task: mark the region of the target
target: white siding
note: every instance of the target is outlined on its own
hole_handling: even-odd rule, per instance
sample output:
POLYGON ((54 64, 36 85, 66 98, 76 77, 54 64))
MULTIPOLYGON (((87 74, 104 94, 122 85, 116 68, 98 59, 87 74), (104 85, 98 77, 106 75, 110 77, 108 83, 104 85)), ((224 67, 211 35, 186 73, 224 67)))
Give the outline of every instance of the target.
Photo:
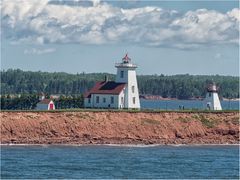
POLYGON ((209 93, 209 91, 206 95, 206 97, 204 101, 204 107, 205 105, 204 109, 209 109, 210 107, 210 110, 222 110, 221 104, 218 96, 218 93, 214 92, 210 93, 212 92, 209 93))
POLYGON ((130 68, 126 67, 120 68, 119 66, 117 69, 116 82, 119 83, 127 83, 128 81, 128 72, 130 68), (123 70, 123 78, 121 77, 121 73, 123 70))
POLYGON ((55 110, 55 105, 53 101, 50 101, 49 104, 44 104, 38 103, 36 107, 36 110, 50 110, 50 104, 53 104, 53 110, 55 110))
POLYGON ((137 81, 136 76, 136 71, 130 70, 128 73, 128 80, 129 78, 128 83, 128 108, 140 108, 139 94, 138 89, 137 81), (132 86, 134 86, 134 92, 132 92, 132 86), (133 96, 135 99, 135 105, 133 102, 133 96))
POLYGON ((87 108, 124 108, 125 106, 124 101, 125 103, 124 93, 124 89, 119 95, 105 94, 92 94, 90 100, 90 104, 88 98, 84 98, 84 107, 87 108), (111 102, 111 97, 113 97, 114 103, 111 102), (97 95, 99 98, 99 103, 97 103, 97 95), (121 100, 123 97, 123 103, 121 100), (105 101, 104 103, 104 99, 105 97, 105 101))
POLYGON ((103 94, 92 94, 91 99, 93 103, 92 107, 95 108, 119 108, 119 95, 103 94), (99 101, 97 104, 97 97, 99 97, 99 101), (113 97, 113 104, 111 101, 111 97, 113 97), (103 101, 104 97, 106 101, 105 102, 103 101))
POLYGON ((135 68, 131 67, 123 67, 125 68, 118 67, 117 70, 116 82, 119 83, 128 83, 126 84, 125 97, 125 103, 124 107, 127 108, 135 108, 139 109, 140 107, 140 102, 139 97, 138 86, 136 77, 136 73, 135 68), (121 76, 121 71, 124 71, 124 76, 122 79, 121 76), (133 102, 133 97, 135 97, 135 105, 133 102), (132 92, 132 86, 134 86, 134 92, 132 92))
POLYGON ((125 92, 124 94, 125 90, 124 90, 119 94, 118 99, 118 108, 121 109, 125 108, 125 100, 124 96, 125 92), (121 99, 123 99, 123 103, 122 100, 121 99))
POLYGON ((91 98, 85 98, 84 99, 84 106, 85 108, 89 108, 92 107, 91 102, 91 98), (90 103, 89 104, 89 99, 90 99, 90 103))
POLYGON ((48 104, 37 104, 36 110, 48 110, 48 104))

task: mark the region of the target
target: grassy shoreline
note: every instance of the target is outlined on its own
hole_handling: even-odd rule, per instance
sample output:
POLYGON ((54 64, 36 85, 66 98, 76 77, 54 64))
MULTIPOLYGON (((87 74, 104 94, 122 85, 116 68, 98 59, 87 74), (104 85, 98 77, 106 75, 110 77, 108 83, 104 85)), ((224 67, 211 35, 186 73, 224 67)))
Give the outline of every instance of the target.
POLYGON ((167 112, 182 113, 219 113, 227 113, 236 112, 240 112, 239 110, 220 110, 216 111, 212 110, 187 110, 189 109, 183 110, 173 110, 155 109, 145 109, 139 110, 121 109, 86 109, 82 108, 84 109, 65 109, 47 110, 0 110, 0 112, 46 112, 50 113, 65 112, 120 112, 139 113, 163 113, 167 112))

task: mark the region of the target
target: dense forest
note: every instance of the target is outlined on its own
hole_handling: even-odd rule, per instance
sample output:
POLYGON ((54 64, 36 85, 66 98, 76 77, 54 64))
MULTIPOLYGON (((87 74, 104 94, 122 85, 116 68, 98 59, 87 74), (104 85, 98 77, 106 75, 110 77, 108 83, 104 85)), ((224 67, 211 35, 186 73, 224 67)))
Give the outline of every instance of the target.
MULTIPOLYGON (((87 74, 83 73, 77 74, 71 74, 59 72, 50 73, 48 72, 37 72, 23 71, 19 69, 15 70, 10 69, 6 71, 1 71, 1 95, 16 94, 36 94, 40 93, 70 95, 79 95, 83 93, 92 87, 96 81, 104 80, 106 74, 110 80, 114 80, 115 75, 111 74, 101 73, 93 73, 87 74)), ((182 99, 188 99, 194 97, 204 97, 206 92, 206 88, 209 83, 213 81, 220 87, 219 91, 220 97, 231 98, 239 98, 239 77, 225 76, 216 75, 212 76, 204 75, 190 75, 186 74, 184 75, 174 75, 170 76, 160 75, 140 75, 137 77, 139 89, 140 94, 146 94, 159 95, 163 97, 166 97, 182 99)))
MULTIPOLYGON (((1 109, 6 110, 22 110, 35 109, 38 102, 39 102, 39 98, 38 94, 34 94, 28 95, 24 94, 18 97, 12 98, 11 99, 10 95, 6 95, 1 96, 1 109)), ((72 96, 70 97, 62 96, 61 95, 59 99, 55 99, 54 102, 56 109, 78 108, 82 108, 83 106, 83 96, 81 95, 77 96, 72 96)), ((49 98, 48 94, 47 96, 46 94, 46 98, 49 98)))

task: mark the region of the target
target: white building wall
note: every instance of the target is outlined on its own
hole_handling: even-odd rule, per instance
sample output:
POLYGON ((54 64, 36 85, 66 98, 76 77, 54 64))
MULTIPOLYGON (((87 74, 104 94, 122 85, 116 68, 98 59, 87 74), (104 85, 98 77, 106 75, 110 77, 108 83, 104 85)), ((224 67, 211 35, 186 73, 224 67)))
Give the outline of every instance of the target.
POLYGON ((44 104, 38 103, 36 107, 36 110, 50 110, 50 104, 53 104, 53 110, 55 110, 55 105, 53 101, 49 101, 51 102, 48 104, 44 104))
POLYGON ((36 109, 37 110, 48 110, 48 104, 37 104, 36 109))
POLYGON ((128 70, 128 80, 129 78, 128 83, 128 108, 135 108, 139 109, 140 107, 139 95, 137 82, 136 75, 136 71, 134 70, 135 71, 130 70, 129 72, 128 70), (134 91, 133 92, 132 87, 134 87, 134 91), (133 99, 134 97, 135 101, 134 103, 133 99))
POLYGON ((136 76, 136 73, 135 68, 131 67, 118 67, 117 70, 116 82, 119 83, 127 83, 125 93, 125 108, 135 108, 139 109, 140 108, 140 104, 138 88, 136 76), (123 77, 121 77, 121 71, 123 71, 123 77), (132 92, 132 86, 134 86, 134 92, 132 92), (133 102, 133 98, 135 98, 135 105, 133 102))
POLYGON ((119 94, 118 99, 118 108, 121 109, 125 108, 125 89, 119 94))
POLYGON ((125 67, 122 68, 118 67, 117 69, 116 82, 119 83, 128 83, 128 71, 131 70, 135 71, 135 68, 125 67), (121 77, 121 71, 123 71, 123 77, 121 77))
POLYGON ((120 107, 119 100, 119 95, 103 94, 92 94, 91 96, 92 106, 90 107, 97 108, 118 108, 120 107), (99 97, 99 101, 97 104, 97 97, 99 97), (113 97, 113 104, 111 101, 111 97, 113 97), (106 101, 104 103, 104 97, 106 101))
POLYGON ((125 105, 124 104, 125 101, 124 96, 124 91, 122 91, 119 95, 103 94, 92 94, 90 100, 90 104, 89 102, 89 98, 84 98, 84 107, 86 108, 124 108, 125 105), (114 99, 114 103, 111 103, 111 97, 115 98, 114 99), (97 101, 97 95, 99 98, 99 103, 95 102, 97 101), (104 97, 106 101, 104 103, 104 97), (123 97, 123 101, 122 103, 122 99, 123 97), (109 106, 110 104, 110 107, 109 106))
POLYGON ((91 102, 91 98, 85 98, 84 99, 84 106, 85 108, 89 108, 92 107, 91 102), (90 103, 89 104, 89 99, 90 99, 90 103))
POLYGON ((221 104, 218 96, 218 93, 214 92, 208 92, 204 101, 204 103, 205 109, 209 109, 210 107, 210 110, 222 110, 221 104))

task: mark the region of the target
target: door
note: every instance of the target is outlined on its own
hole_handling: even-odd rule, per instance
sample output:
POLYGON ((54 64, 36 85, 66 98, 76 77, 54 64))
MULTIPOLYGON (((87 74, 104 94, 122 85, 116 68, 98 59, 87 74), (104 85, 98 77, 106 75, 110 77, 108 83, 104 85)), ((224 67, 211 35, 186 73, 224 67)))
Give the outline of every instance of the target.
POLYGON ((52 104, 51 102, 50 107, 50 108, 48 109, 53 110, 53 102, 52 104))

